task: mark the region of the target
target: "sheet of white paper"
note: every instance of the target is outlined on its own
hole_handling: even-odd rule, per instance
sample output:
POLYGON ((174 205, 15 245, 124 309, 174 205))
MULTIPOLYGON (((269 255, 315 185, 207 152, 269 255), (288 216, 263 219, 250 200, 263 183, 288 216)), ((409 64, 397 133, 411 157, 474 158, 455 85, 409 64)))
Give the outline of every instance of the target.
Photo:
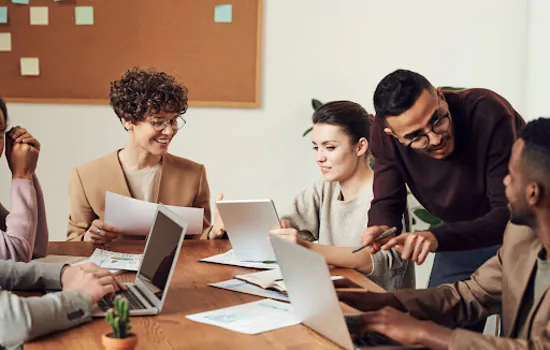
MULTIPOLYGON (((107 270, 111 273, 115 275, 121 274, 125 272, 126 271, 122 269, 108 268, 107 270)), ((85 263, 89 262, 88 258, 84 259, 75 263, 71 263, 72 266, 76 266, 81 265, 85 263)))
POLYGON ((266 290, 252 284, 237 279, 233 279, 225 281, 209 284, 210 286, 223 289, 249 294, 256 295, 268 298, 280 300, 285 301, 289 301, 288 296, 279 292, 270 290, 266 290))
POLYGON ((202 262, 206 262, 237 266, 244 267, 260 269, 272 269, 279 268, 278 264, 273 262, 268 263, 239 261, 236 257, 234 253, 233 249, 232 249, 224 253, 216 255, 206 258, 199 260, 202 262))
POLYGON ((87 260, 87 262, 93 262, 100 266, 104 268, 121 270, 136 271, 139 269, 143 256, 143 254, 132 254, 109 251, 97 248, 96 248, 91 256, 87 260))
MULTIPOLYGON (((118 228, 122 233, 130 235, 148 235, 151 227, 154 221, 156 211, 158 204, 147 202, 124 196, 111 192, 107 192, 105 202, 105 223, 118 228)), ((182 207, 168 205, 167 207, 173 211, 188 223, 186 235, 202 234, 202 230, 204 210, 203 208, 182 207)))
POLYGON ((290 304, 267 299, 222 309, 185 316, 194 321, 208 324, 247 334, 256 334, 289 326, 301 323, 296 318, 290 304))

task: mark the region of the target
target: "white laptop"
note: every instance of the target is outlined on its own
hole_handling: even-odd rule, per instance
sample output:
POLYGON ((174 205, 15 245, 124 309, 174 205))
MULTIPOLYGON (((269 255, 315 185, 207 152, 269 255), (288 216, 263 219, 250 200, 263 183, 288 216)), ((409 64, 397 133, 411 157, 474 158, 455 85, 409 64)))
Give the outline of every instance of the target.
POLYGON ((344 348, 349 350, 353 349, 374 347, 383 349, 403 349, 412 347, 405 347, 377 333, 370 333, 354 342, 350 332, 357 328, 359 320, 357 316, 344 317, 327 264, 323 256, 275 235, 271 235, 270 237, 291 303, 296 316, 307 326, 344 348))
MULTIPOLYGON (((159 203, 154 222, 150 230, 144 251, 141 265, 133 283, 126 283, 128 290, 121 293, 129 300, 129 314, 135 316, 160 314, 181 248, 187 228, 187 223, 164 205, 159 203)), ((112 300, 104 297, 98 304, 91 316, 98 317, 104 316, 107 309, 112 306, 112 300)))
POLYGON ((280 228, 279 219, 273 201, 268 199, 261 200, 225 200, 217 201, 217 207, 223 222, 236 257, 241 261, 253 261, 257 262, 272 261, 276 260, 271 244, 268 238, 270 230, 280 228))

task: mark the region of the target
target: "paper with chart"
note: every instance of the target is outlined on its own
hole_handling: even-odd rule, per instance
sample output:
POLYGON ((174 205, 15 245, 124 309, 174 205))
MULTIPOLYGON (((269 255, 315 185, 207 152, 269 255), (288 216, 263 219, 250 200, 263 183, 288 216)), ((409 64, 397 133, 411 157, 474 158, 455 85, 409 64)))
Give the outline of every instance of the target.
POLYGON ((262 288, 252 284, 236 279, 229 280, 215 283, 208 284, 213 287, 244 293, 274 299, 285 301, 289 301, 289 297, 286 295, 276 291, 268 290, 262 288))
MULTIPOLYGON (((105 223, 118 228, 120 232, 129 235, 148 235, 154 220, 158 204, 142 201, 107 191, 105 201, 105 223)), ((204 209, 203 208, 183 207, 166 205, 167 207, 186 221, 188 225, 186 235, 202 234, 204 209)))
POLYGON ((103 268, 120 270, 137 271, 139 268, 144 254, 134 254, 115 252, 96 248, 92 255, 85 262, 92 262, 103 268))
POLYGON ((202 262, 206 262, 237 266, 244 267, 259 269, 271 269, 280 268, 276 262, 255 262, 241 261, 237 259, 234 253, 233 249, 232 249, 224 253, 216 255, 206 258, 199 260, 202 262))
POLYGON ((212 325, 247 334, 256 334, 289 326, 295 325, 300 323, 295 316, 290 304, 268 299, 263 300, 222 309, 205 312, 186 316, 186 318, 194 321, 212 325))

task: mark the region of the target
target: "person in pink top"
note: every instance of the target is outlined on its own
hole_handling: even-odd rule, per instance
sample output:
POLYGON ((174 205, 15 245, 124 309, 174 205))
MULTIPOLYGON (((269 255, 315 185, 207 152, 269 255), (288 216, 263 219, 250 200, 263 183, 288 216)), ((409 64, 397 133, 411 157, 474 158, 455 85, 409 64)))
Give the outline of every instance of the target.
POLYGON ((11 211, 8 211, 0 202, 0 259, 28 262, 33 258, 45 256, 47 251, 48 233, 43 194, 38 179, 35 174, 40 148, 40 144, 26 129, 16 126, 8 130, 8 116, 5 102, 0 97, 0 158, 6 145, 6 158, 12 174, 12 190, 11 211))

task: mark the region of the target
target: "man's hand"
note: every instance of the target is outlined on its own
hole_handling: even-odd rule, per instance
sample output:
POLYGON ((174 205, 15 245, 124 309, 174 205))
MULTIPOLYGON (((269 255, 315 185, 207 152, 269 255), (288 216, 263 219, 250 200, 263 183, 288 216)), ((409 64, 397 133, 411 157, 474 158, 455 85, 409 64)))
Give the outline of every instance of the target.
POLYGON ((12 173, 12 179, 32 179, 33 176, 36 169, 39 155, 40 143, 24 129, 18 126, 7 132, 6 147, 6 156, 9 167, 12 173))
POLYGON ((362 315, 359 328, 361 333, 372 331, 380 333, 392 339, 404 344, 413 345, 426 345, 433 349, 447 349, 450 344, 452 330, 439 326, 429 321, 420 321, 412 317, 407 314, 390 307, 386 307, 378 311, 368 312, 362 315))
POLYGON ((63 269, 61 277, 62 290, 75 290, 80 292, 89 296, 92 301, 96 302, 105 296, 105 295, 112 294, 121 289, 126 289, 126 287, 119 283, 113 275, 106 269, 100 267, 93 263, 87 263, 77 266, 69 266, 63 269))
POLYGON ((275 235, 279 236, 279 237, 290 241, 296 244, 306 247, 306 242, 300 237, 299 233, 296 229, 292 228, 289 228, 289 227, 285 220, 281 220, 280 223, 281 228, 280 229, 276 229, 269 231, 269 233, 275 235))
POLYGON ((384 232, 391 228, 385 225, 380 226, 375 226, 367 227, 363 232, 360 237, 360 241, 363 246, 367 246, 367 248, 372 255, 379 251, 384 244, 388 242, 391 238, 395 236, 395 234, 390 235, 380 240, 375 242, 375 240, 384 232))
POLYGON ((101 219, 97 219, 92 222, 85 235, 87 239, 91 241, 94 245, 102 245, 107 243, 120 236, 119 230, 115 227, 105 224, 101 219))
POLYGON ((391 293, 380 293, 363 290, 355 290, 337 289, 337 294, 340 301, 343 302, 351 307, 364 312, 378 310, 386 306, 390 306, 404 311, 404 308, 400 301, 391 293))
POLYGON ((429 252, 435 252, 438 246, 438 242, 433 233, 426 231, 421 232, 412 232, 404 233, 391 239, 380 248, 383 250, 388 250, 393 248, 399 253, 404 260, 410 260, 418 264, 422 264, 425 260, 429 252))

